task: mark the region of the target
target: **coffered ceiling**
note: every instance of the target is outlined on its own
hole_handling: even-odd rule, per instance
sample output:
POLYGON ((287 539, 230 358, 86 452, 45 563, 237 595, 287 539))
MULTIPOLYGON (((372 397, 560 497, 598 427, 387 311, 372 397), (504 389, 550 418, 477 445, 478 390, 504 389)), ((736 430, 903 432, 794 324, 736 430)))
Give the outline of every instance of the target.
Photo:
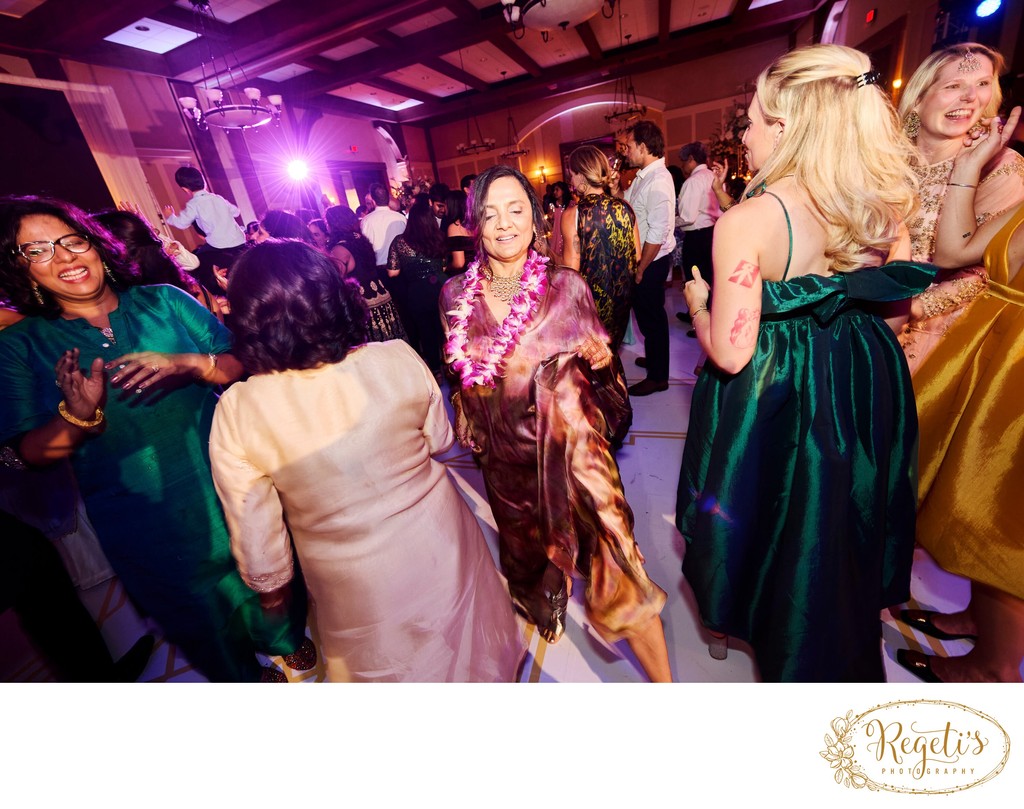
MULTIPOLYGON (((205 37, 196 37, 195 13, 189 0, 0 0, 0 52, 28 58, 40 77, 59 78, 61 58, 159 75, 196 83, 215 74, 223 87, 255 84, 266 94, 281 93, 287 104, 318 107, 368 118, 431 124, 464 115, 468 103, 478 113, 613 81, 618 76, 667 66, 790 33, 827 4, 824 0, 616 0, 579 24, 546 32, 528 28, 520 38, 513 34, 495 0, 210 0, 214 18, 205 20, 205 37)), ((546 0, 548 8, 577 5, 581 0, 546 0)))

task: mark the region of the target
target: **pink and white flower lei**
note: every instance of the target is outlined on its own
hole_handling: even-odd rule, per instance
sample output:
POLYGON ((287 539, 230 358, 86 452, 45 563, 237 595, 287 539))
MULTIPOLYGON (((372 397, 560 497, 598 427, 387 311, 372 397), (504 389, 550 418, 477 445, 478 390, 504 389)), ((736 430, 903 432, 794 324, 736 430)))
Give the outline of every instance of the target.
POLYGON ((467 271, 462 292, 454 301, 455 308, 447 313, 451 319, 450 329, 445 345, 446 359, 453 371, 459 374, 464 390, 476 385, 496 387, 496 378, 501 377, 506 361, 518 344, 526 322, 534 315, 547 288, 546 265, 549 259, 531 251, 525 263, 519 289, 510 302, 510 311, 500 326, 489 351, 480 363, 467 355, 469 322, 476 297, 482 293, 484 276, 480 269, 480 261, 473 263, 467 271))

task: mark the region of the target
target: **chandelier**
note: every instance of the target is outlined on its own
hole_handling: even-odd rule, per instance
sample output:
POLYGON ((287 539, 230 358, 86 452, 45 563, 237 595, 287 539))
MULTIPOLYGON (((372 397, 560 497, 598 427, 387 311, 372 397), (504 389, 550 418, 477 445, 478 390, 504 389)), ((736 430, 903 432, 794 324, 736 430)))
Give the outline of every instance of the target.
MULTIPOLYGON (((505 150, 500 154, 500 159, 504 161, 509 161, 524 156, 529 153, 529 149, 524 149, 519 146, 520 137, 510 109, 508 111, 506 134, 506 145, 505 150)), ((507 72, 503 70, 501 74, 503 81, 507 72)))
POLYGON ((548 33, 557 27, 565 31, 568 27, 579 25, 600 11, 606 19, 611 19, 616 0, 501 0, 504 15, 511 27, 513 35, 516 39, 523 39, 527 26, 540 31, 544 41, 548 42, 548 33))
MULTIPOLYGON (((646 106, 639 103, 631 75, 625 67, 626 60, 623 54, 622 63, 624 72, 615 82, 613 101, 610 112, 603 117, 610 124, 625 125, 646 115, 647 110, 646 106)), ((622 14, 620 10, 619 23, 620 49, 627 47, 632 34, 626 34, 623 38, 622 27, 622 14)))
MULTIPOLYGON (((483 136, 477 116, 473 113, 467 95, 466 126, 466 141, 457 145, 456 149, 460 155, 472 155, 482 152, 492 150, 496 144, 495 139, 483 136), (472 137, 470 126, 471 117, 476 131, 476 138, 472 137)), ((464 68, 461 49, 459 50, 460 68, 464 73, 464 68)), ((464 87, 468 94, 469 89, 468 84, 464 87)))
MULTIPOLYGON (((245 103, 231 103, 230 97, 217 80, 207 75, 207 61, 209 61, 211 76, 216 77, 218 70, 214 44, 217 38, 209 36, 207 30, 207 20, 217 20, 207 0, 189 0, 193 8, 193 16, 196 38, 206 45, 205 55, 201 54, 202 90, 208 102, 207 108, 202 109, 198 98, 191 96, 178 97, 178 101, 184 115, 200 129, 205 130, 212 126, 227 130, 246 130, 279 121, 282 111, 282 96, 277 94, 268 95, 265 102, 261 101, 262 94, 259 88, 252 86, 243 87, 245 103), (210 86, 211 80, 216 80, 216 86, 210 86)), ((234 50, 228 46, 235 63, 234 69, 229 63, 227 53, 222 49, 220 55, 227 83, 232 84, 232 74, 236 71, 241 74, 242 82, 249 82, 234 50)))

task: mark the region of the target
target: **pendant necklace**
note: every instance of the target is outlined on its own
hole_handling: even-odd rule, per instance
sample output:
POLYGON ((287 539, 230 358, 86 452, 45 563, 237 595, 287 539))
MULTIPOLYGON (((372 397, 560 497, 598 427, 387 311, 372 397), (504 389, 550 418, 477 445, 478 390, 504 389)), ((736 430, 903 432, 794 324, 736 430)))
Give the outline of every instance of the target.
POLYGON ((511 302, 513 297, 519 290, 521 286, 521 280, 524 270, 520 269, 518 273, 512 276, 496 276, 488 264, 483 270, 484 275, 489 285, 492 294, 499 300, 507 304, 511 302))

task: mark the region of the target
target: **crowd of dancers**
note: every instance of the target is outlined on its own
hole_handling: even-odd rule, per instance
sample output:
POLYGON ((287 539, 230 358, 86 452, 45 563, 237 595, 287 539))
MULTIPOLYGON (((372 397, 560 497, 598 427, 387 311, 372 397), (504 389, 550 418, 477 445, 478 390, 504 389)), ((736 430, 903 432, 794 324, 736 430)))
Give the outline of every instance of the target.
MULTIPOLYGON (((163 211, 172 227, 202 226, 207 244, 195 256, 151 227, 132 205, 91 216, 65 201, 25 196, 0 201, 0 289, 6 298, 0 353, 7 384, 0 405, 5 491, 0 514, 10 528, 12 565, 54 565, 22 549, 49 542, 23 508, 57 472, 62 507, 87 516, 106 559, 134 603, 208 680, 236 682, 267 678, 256 653, 324 658, 329 681, 515 681, 527 649, 516 612, 550 644, 562 637, 569 595, 580 586, 590 626, 607 642, 625 641, 651 682, 673 679, 661 615, 671 583, 651 581, 615 458, 631 423, 630 399, 666 389, 670 366, 665 291, 681 234, 688 322, 703 351, 680 472, 675 522, 686 543, 682 569, 719 658, 733 636, 749 643, 764 681, 878 681, 884 679, 879 612, 908 600, 914 542, 973 585, 970 606, 956 615, 904 610, 900 619, 937 638, 971 638, 973 650, 955 659, 901 651, 897 660, 925 681, 1019 681, 1024 649, 1022 508, 1011 484, 1024 478, 1024 364, 1024 159, 1008 147, 1020 110, 1000 121, 1002 58, 984 45, 965 43, 934 52, 915 72, 895 109, 866 54, 833 44, 802 47, 779 57, 758 76, 743 138, 753 176, 738 198, 728 189, 726 165, 708 165, 700 143, 684 146, 682 186, 673 184, 659 127, 642 120, 627 132, 624 151, 636 174, 629 186, 600 149, 584 146, 569 155, 569 176, 545 207, 522 172, 501 164, 484 170, 466 191, 422 195, 400 211, 383 185, 371 188, 372 212, 334 205, 312 221, 274 210, 243 230, 233 204, 207 190, 200 172, 182 168, 176 180, 191 195, 186 209, 163 211), (480 466, 498 533, 499 567, 439 456, 458 441, 480 466), (619 356, 632 311, 643 339, 646 379, 627 389, 619 356), (315 613, 317 648, 305 637, 309 610, 315 613)), ((91 678, 63 660, 60 614, 44 615, 24 587, 3 593, 64 679, 91 678)), ((148 647, 117 663, 91 638, 92 679, 134 679, 148 647)))

